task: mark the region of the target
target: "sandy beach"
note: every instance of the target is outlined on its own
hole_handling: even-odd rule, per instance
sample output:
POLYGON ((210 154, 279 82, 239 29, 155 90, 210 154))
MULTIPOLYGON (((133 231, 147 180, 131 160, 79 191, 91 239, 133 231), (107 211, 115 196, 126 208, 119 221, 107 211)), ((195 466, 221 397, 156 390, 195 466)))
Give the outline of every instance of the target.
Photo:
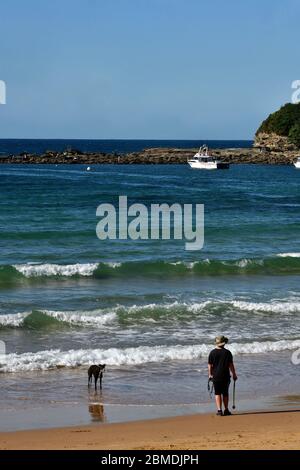
POLYGON ((239 450, 282 449, 298 450, 300 446, 300 417, 299 410, 285 411, 254 412, 234 415, 230 417, 218 417, 213 414, 186 416, 134 422, 128 423, 70 427, 42 430, 36 430, 0 433, 0 450, 7 450, 61 450, 104 450, 154 449, 161 450, 189 450, 235 449, 239 450))

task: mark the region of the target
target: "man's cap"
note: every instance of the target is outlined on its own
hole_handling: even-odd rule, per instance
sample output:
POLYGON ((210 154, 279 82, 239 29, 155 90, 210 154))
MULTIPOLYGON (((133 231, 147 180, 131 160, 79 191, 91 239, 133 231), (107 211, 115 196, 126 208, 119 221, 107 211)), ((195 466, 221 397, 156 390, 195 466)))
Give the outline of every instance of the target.
POLYGON ((228 338, 224 337, 226 336, 220 335, 222 336, 217 336, 215 339, 215 344, 218 346, 223 346, 228 343, 228 338))

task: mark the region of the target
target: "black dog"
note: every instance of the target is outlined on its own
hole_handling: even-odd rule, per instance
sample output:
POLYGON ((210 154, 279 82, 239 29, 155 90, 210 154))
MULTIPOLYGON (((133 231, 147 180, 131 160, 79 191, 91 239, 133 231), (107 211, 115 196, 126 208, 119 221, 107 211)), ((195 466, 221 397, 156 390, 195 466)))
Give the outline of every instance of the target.
POLYGON ((95 390, 97 390, 97 383, 99 376, 100 378, 100 391, 102 388, 102 383, 103 373, 106 366, 105 364, 100 364, 98 365, 91 365, 88 370, 88 386, 90 386, 90 384, 92 381, 93 376, 94 376, 95 384, 95 390))

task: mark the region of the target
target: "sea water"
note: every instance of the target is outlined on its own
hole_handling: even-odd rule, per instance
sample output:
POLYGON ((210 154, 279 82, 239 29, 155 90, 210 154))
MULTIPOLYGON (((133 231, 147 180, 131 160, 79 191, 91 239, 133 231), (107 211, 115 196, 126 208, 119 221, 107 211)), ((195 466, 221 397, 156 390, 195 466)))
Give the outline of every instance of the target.
MULTIPOLYGON (((192 170, 187 165, 127 166, 95 165, 89 173, 83 165, 0 165, 0 339, 6 343, 6 353, 0 359, 1 411, 6 416, 3 428, 9 428, 8 411, 39 416, 39 410, 60 406, 70 410, 88 408, 93 419, 104 419, 96 406, 103 406, 111 417, 112 406, 142 409, 149 407, 151 416, 155 416, 154 407, 163 407, 160 415, 186 410, 206 410, 210 400, 207 390, 207 357, 216 335, 225 334, 230 340, 228 347, 233 353, 239 378, 237 388, 239 400, 272 400, 277 396, 296 396, 299 390, 299 366, 291 361, 292 353, 300 347, 300 291, 300 173, 292 167, 249 165, 232 165, 229 171, 207 172, 192 170), (117 203, 118 195, 126 195, 132 203, 205 204, 205 241, 203 250, 188 252, 181 240, 99 240, 96 235, 96 208, 102 202, 117 203), (102 395, 87 390, 87 367, 93 363, 107 363, 102 395)), ((114 420, 125 416, 114 407, 114 420)), ((27 415, 26 428, 32 423, 27 415)))

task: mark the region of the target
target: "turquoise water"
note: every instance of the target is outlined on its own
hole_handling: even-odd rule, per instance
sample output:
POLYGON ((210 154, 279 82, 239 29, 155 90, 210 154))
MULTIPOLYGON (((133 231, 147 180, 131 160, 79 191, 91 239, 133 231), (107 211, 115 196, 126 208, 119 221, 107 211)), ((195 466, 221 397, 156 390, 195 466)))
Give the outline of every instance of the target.
POLYGON ((107 403, 203 403, 207 401, 206 380, 206 358, 216 334, 228 334, 239 371, 239 389, 241 398, 261 396, 270 391, 274 394, 294 393, 299 385, 299 367, 291 363, 291 353, 300 347, 300 295, 299 291, 300 261, 300 173, 292 167, 276 167, 256 165, 235 165, 229 171, 207 172, 195 171, 184 165, 142 166, 93 166, 89 173, 84 166, 17 166, 1 165, 0 193, 0 339, 6 342, 7 354, 0 359, 2 395, 1 407, 16 408, 64 399, 69 404, 75 399, 82 403, 87 402, 86 370, 89 363, 107 363, 104 398, 107 403), (103 202, 117 204, 119 195, 127 195, 129 203, 205 203, 205 242, 202 251, 186 251, 182 240, 100 241, 96 236, 96 207, 103 202))

